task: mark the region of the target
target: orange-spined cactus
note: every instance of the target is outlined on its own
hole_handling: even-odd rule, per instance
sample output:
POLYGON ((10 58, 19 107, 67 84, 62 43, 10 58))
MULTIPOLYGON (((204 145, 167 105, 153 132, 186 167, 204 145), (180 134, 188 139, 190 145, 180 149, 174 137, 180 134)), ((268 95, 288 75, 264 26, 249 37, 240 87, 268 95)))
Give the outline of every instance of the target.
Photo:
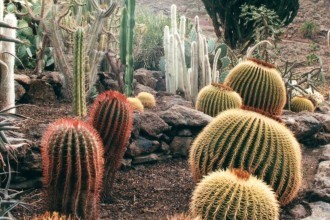
POLYGON ((104 147, 104 151, 105 165, 103 199, 106 200, 110 195, 111 188, 114 181, 115 175, 117 170, 120 166, 122 158, 125 152, 128 141, 131 133, 133 120, 132 113, 133 111, 131 106, 126 97, 122 94, 116 91, 107 91, 98 96, 92 107, 89 119, 94 128, 98 131, 103 141, 104 147))
POLYGON ((97 132, 88 124, 78 120, 72 119, 60 119, 49 126, 42 139, 43 178, 43 182, 47 196, 47 205, 49 211, 56 211, 62 214, 70 216, 74 218, 89 219, 98 219, 99 196, 102 185, 104 163, 103 156, 103 149, 102 142, 97 132))

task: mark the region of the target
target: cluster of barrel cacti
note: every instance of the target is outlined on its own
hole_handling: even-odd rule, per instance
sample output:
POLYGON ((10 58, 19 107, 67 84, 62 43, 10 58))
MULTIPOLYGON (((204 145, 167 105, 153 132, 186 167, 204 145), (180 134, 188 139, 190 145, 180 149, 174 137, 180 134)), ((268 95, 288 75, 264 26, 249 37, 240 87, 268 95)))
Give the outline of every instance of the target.
MULTIPOLYGON (((249 58, 239 64, 231 70, 225 80, 223 88, 230 88, 237 92, 242 98, 242 109, 234 108, 221 112, 217 116, 197 137, 191 147, 189 161, 194 180, 199 183, 193 195, 191 207, 193 217, 204 219, 279 219, 278 206, 290 203, 298 193, 302 181, 301 164, 301 153, 299 144, 290 130, 277 120, 281 114, 286 101, 286 91, 281 76, 274 66, 263 61, 249 58)), ((228 100, 210 85, 201 91, 199 97, 203 95, 207 100, 203 111, 214 116, 216 112, 209 113, 211 109, 225 104, 228 100), (208 92, 208 95, 202 94, 208 92)), ((200 106, 198 99, 196 103, 200 106)))
POLYGON ((89 117, 89 123, 74 119, 60 119, 49 126, 42 139, 43 181, 47 197, 47 206, 49 211, 54 212, 58 212, 63 215, 71 216, 75 219, 79 218, 84 219, 98 219, 99 210, 98 212, 101 195, 101 191, 103 188, 103 201, 108 201, 116 172, 119 167, 132 129, 132 108, 125 96, 118 92, 114 91, 108 91, 98 96, 93 105, 89 117))
POLYGON ((156 100, 153 94, 146 92, 141 92, 135 97, 130 97, 129 96, 128 101, 133 109, 133 110, 141 112, 143 112, 145 108, 151 108, 155 107, 156 104, 156 100))

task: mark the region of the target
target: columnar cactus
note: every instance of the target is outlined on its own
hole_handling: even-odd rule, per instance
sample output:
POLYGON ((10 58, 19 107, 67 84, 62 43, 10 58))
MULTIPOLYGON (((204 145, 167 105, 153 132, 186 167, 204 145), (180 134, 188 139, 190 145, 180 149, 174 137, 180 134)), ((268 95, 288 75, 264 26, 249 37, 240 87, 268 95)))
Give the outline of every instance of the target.
POLYGON ((235 108, 240 108, 242 104, 242 100, 240 96, 234 91, 230 88, 221 84, 216 83, 212 83, 212 84, 204 87, 199 93, 197 97, 196 104, 196 109, 205 113, 213 117, 219 114, 219 113, 228 109, 235 108))
MULTIPOLYGON (((1 62, 0 81, 0 98, 1 102, 0 105, 0 109, 9 108, 15 106, 15 89, 14 76, 15 54, 16 54, 15 49, 15 43, 8 41, 1 41, 1 49, 0 53, 2 53, 0 58, 1 62)), ((17 27, 17 17, 13 14, 7 14, 4 19, 4 22, 13 27, 17 27)), ((7 37, 14 39, 16 38, 16 30, 12 28, 7 28, 1 31, 4 33, 5 31, 7 37)), ((3 0, 0 4, 0 10, 2 10, 2 16, 3 14, 3 0)), ((15 113, 15 107, 8 112, 15 113)), ((1 17, 1 12, 0 15, 1 17)))
POLYGON ((156 103, 155 97, 150 93, 146 92, 141 92, 135 97, 139 99, 145 108, 150 108, 155 107, 156 103))
POLYGON ((104 147, 105 168, 104 181, 104 186, 103 199, 106 200, 110 195, 111 188, 114 180, 117 169, 120 167, 122 158, 126 148, 131 132, 133 120, 132 113, 132 108, 126 97, 120 93, 115 91, 107 91, 98 96, 93 105, 89 117, 89 121, 99 133, 103 141, 104 147))
POLYGON ((308 99, 304 97, 298 96, 296 96, 292 99, 291 104, 291 110, 294 112, 298 112, 305 111, 314 112, 315 107, 314 106, 312 102, 308 99))
POLYGON ((281 115, 281 114, 286 102, 286 93, 285 86, 280 74, 273 65, 253 58, 249 58, 245 61, 240 63, 230 71, 223 84, 230 87, 235 91, 240 94, 243 100, 243 105, 261 110, 270 114, 271 115, 281 115))
POLYGON ((47 207, 50 212, 55 211, 65 215, 70 215, 75 218, 88 219, 97 219, 99 212, 99 195, 102 184, 104 160, 103 159, 103 146, 98 134, 91 126, 81 121, 70 119, 60 119, 51 124, 43 136, 41 145, 43 168, 43 182, 47 196, 47 207))
POLYGON ((84 32, 82 28, 78 28, 75 33, 74 50, 74 104, 74 111, 77 116, 86 116, 87 112, 86 104, 85 77, 85 65, 84 36, 84 32))
POLYGON ((284 205, 290 202, 296 196, 301 184, 301 153, 299 144, 290 130, 280 123, 258 113, 240 109, 231 109, 219 114, 197 137, 191 147, 189 162, 195 181, 197 181, 209 173, 218 169, 235 168, 246 170, 260 178, 273 187, 281 204, 284 205))
POLYGON ((192 215, 197 218, 204 219, 222 220, 241 219, 257 220, 261 219, 268 220, 279 220, 279 205, 271 188, 261 180, 249 174, 248 172, 236 169, 233 170, 219 171, 214 172, 204 178, 198 185, 194 191, 191 205, 192 215))

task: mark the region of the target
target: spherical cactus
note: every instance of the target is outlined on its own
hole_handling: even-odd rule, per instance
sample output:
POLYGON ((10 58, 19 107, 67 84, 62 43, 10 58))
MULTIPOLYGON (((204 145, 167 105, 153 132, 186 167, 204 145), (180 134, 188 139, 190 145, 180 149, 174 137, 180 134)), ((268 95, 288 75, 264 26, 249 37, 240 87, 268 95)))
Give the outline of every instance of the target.
POLYGON ((226 220, 238 219, 261 220, 275 220, 279 219, 279 206, 274 193, 270 187, 262 181, 251 175, 245 171, 232 169, 234 170, 218 171, 214 172, 202 179, 194 191, 191 205, 192 215, 201 219, 226 220))
MULTIPOLYGON (((74 219, 70 216, 67 217, 67 216, 59 214, 58 212, 54 212, 50 213, 51 212, 47 212, 43 214, 36 217, 33 217, 32 220, 72 220, 74 219)), ((31 218, 26 218, 29 219, 31 218)))
POLYGON ((131 106, 126 97, 122 94, 116 91, 107 91, 98 96, 93 105, 90 114, 89 121, 99 133, 103 141, 104 147, 105 168, 104 179, 103 201, 107 200, 110 196, 111 188, 113 184, 116 172, 121 165, 121 161, 125 152, 128 141, 131 133, 133 121, 131 106))
POLYGON ((97 132, 89 125, 81 121, 70 119, 60 119, 50 125, 45 133, 42 140, 43 182, 47 196, 48 208, 49 211, 56 211, 65 215, 70 215, 75 218, 88 219, 97 219, 99 212, 99 196, 102 184, 103 172, 103 146, 97 132))
POLYGON ((134 98, 131 97, 127 98, 127 99, 131 105, 134 111, 135 110, 140 112, 144 112, 144 107, 141 101, 138 98, 134 98))
POLYGON ((204 87, 199 93, 197 97, 196 104, 196 109, 209 115, 213 117, 217 115, 219 113, 228 109, 235 108, 240 108, 242 104, 242 100, 238 93, 237 93, 230 88, 221 84, 216 83, 212 83, 212 84, 204 87))
POLYGON ((150 93, 146 92, 141 92, 137 95, 136 99, 137 97, 142 103, 145 108, 150 108, 155 107, 156 103, 155 97, 150 93))
POLYGON ((291 101, 291 110, 294 112, 298 112, 305 111, 314 112, 315 107, 314 106, 312 102, 307 98, 299 96, 295 96, 291 101))
POLYGON ((238 168, 246 170, 262 179, 274 188, 281 204, 287 204, 295 197, 301 184, 301 153, 299 144, 290 130, 280 123, 258 113, 240 109, 231 109, 219 114, 197 137, 191 147, 189 162, 195 181, 197 181, 210 172, 218 169, 227 168, 238 168))
POLYGON ((267 112, 272 115, 281 115, 281 114, 286 102, 286 92, 285 85, 282 79, 280 74, 273 65, 267 63, 256 59, 249 58, 245 61, 240 63, 230 71, 228 75, 225 80, 224 85, 228 86, 238 93, 239 93, 243 100, 243 105, 255 108, 267 112))

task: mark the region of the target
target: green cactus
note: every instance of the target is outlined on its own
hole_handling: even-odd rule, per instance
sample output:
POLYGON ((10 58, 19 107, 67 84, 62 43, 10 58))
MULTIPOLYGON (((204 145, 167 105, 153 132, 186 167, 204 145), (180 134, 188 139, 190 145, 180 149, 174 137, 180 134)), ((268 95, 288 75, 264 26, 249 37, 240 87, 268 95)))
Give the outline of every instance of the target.
POLYGON ((135 18, 135 0, 125 0, 125 6, 122 11, 122 17, 120 33, 120 57, 123 64, 125 64, 125 73, 124 77, 125 87, 124 89, 126 96, 131 96, 133 92, 133 74, 134 70, 133 47, 133 40, 135 21, 134 16, 135 18))
POLYGON ((235 108, 240 108, 242 104, 242 100, 240 96, 234 91, 230 88, 221 84, 216 83, 212 83, 212 84, 204 87, 199 93, 197 97, 196 104, 196 109, 205 113, 213 117, 217 115, 219 113, 228 109, 235 108))
POLYGON ((279 220, 279 205, 271 188, 261 180, 249 174, 248 172, 236 169, 222 171, 224 170, 213 172, 204 178, 198 185, 194 191, 191 204, 192 216, 201 219, 226 220, 236 219, 263 220, 279 220))
POLYGON ((272 64, 267 63, 263 61, 252 58, 248 58, 247 60, 240 63, 230 71, 223 84, 230 87, 235 91, 240 94, 243 100, 243 105, 252 108, 258 109, 267 113, 271 115, 281 115, 281 114, 286 102, 286 91, 285 86, 280 74, 272 64))
POLYGON ((125 152, 126 148, 131 132, 133 120, 132 111, 133 111, 131 105, 125 96, 118 92, 114 91, 107 91, 98 96, 93 105, 90 114, 89 121, 98 132, 99 132, 104 144, 105 171, 104 178, 104 186, 103 199, 104 201, 108 200, 117 170, 120 167, 122 158, 125 152))
POLYGON ((48 211, 56 211, 65 215, 70 215, 75 218, 79 218, 89 220, 98 219, 99 211, 99 196, 102 184, 103 170, 103 148, 101 140, 96 131, 89 125, 81 121, 73 119, 60 119, 51 124, 43 136, 41 144, 43 168, 43 182, 47 196, 48 211))
POLYGON ((219 114, 198 136, 195 140, 191 148, 189 161, 195 182, 212 171, 223 168, 239 168, 247 171, 268 183, 275 191, 281 204, 284 205, 290 202, 296 195, 301 184, 301 154, 299 144, 290 130, 280 123, 258 113, 240 109, 231 109, 219 114))
POLYGON ((291 110, 294 112, 298 112, 305 111, 314 112, 315 107, 314 106, 312 102, 312 101, 305 97, 297 96, 296 96, 292 99, 291 104, 291 110))
POLYGON ((82 117, 86 116, 87 112, 86 101, 85 80, 85 65, 84 36, 84 32, 82 28, 78 28, 76 32, 75 31, 74 52, 74 111, 77 116, 81 116, 82 117))

